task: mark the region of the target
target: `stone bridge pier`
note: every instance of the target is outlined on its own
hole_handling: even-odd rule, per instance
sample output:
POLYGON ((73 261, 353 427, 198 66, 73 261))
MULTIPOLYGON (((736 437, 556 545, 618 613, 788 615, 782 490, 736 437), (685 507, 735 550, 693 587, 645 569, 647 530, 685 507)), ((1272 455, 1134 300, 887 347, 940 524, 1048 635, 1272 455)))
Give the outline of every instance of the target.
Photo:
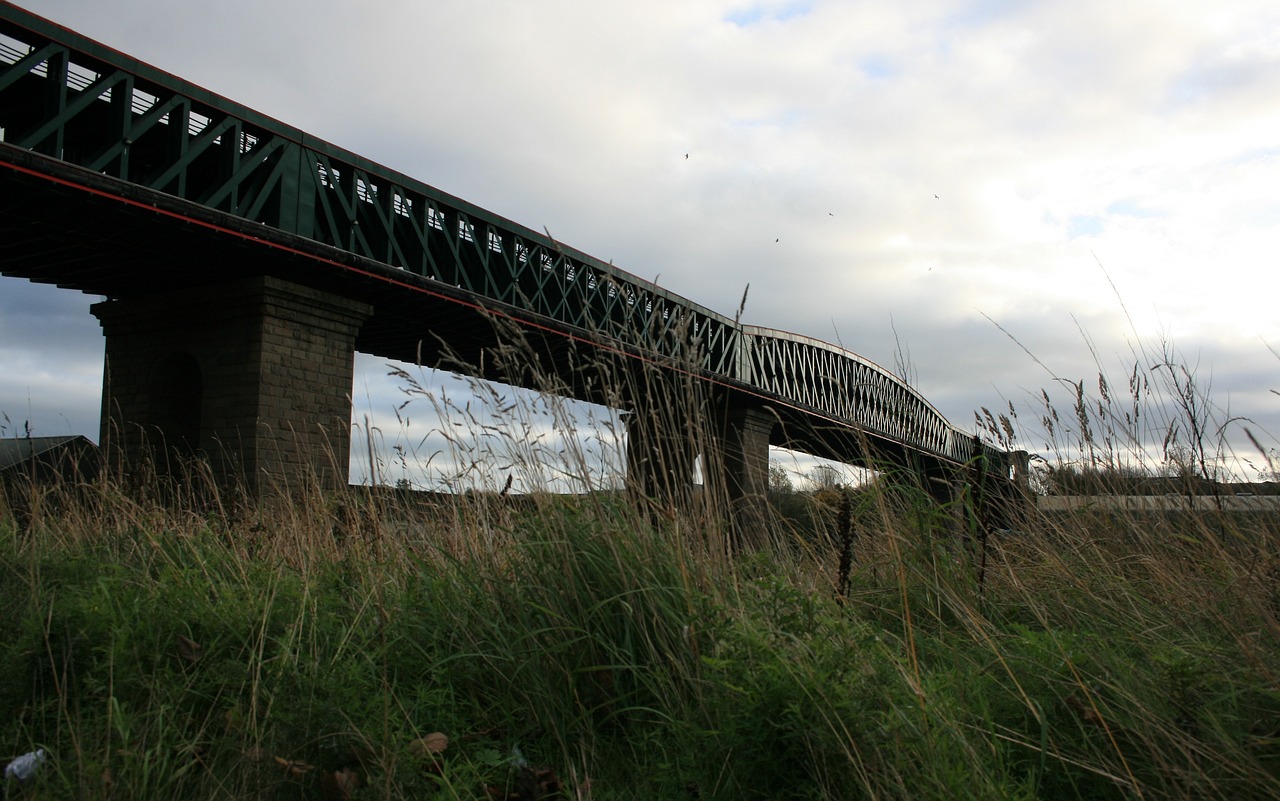
POLYGON ((701 456, 703 493, 710 493, 710 504, 723 504, 731 522, 734 550, 756 547, 765 543, 770 531, 770 513, 767 499, 770 439, 777 419, 764 405, 722 400, 691 404, 659 399, 651 393, 650 401, 624 414, 627 437, 627 466, 630 491, 640 496, 641 503, 675 504, 677 508, 693 499, 695 462, 701 456))
POLYGON ((772 527, 771 514, 768 500, 769 448, 777 417, 763 404, 732 403, 722 406, 718 415, 719 429, 703 459, 706 469, 705 481, 725 499, 729 507, 735 549, 753 549, 768 543, 772 527))
POLYGON ((174 473, 183 458, 206 458, 217 485, 243 489, 256 496, 274 488, 294 488, 314 481, 327 488, 347 484, 355 338, 372 309, 371 305, 270 277, 257 277, 235 282, 101 302, 90 308, 102 325, 106 339, 101 439, 109 464, 129 475, 143 459, 153 459, 160 474, 174 473))

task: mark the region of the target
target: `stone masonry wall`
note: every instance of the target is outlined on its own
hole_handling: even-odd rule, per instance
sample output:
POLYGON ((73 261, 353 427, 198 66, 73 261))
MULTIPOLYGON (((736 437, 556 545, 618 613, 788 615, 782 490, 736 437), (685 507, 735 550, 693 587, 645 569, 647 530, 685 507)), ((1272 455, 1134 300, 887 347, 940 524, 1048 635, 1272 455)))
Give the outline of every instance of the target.
POLYGON ((350 405, 355 337, 371 306, 274 278, 259 277, 238 282, 96 304, 92 309, 104 327, 106 346, 101 439, 113 463, 121 467, 154 451, 161 458, 175 433, 162 429, 177 416, 194 422, 199 434, 193 447, 208 460, 218 481, 242 483, 253 494, 315 478, 327 486, 346 483, 350 430, 350 405), (198 398, 168 397, 166 370, 193 360, 199 371, 198 398))

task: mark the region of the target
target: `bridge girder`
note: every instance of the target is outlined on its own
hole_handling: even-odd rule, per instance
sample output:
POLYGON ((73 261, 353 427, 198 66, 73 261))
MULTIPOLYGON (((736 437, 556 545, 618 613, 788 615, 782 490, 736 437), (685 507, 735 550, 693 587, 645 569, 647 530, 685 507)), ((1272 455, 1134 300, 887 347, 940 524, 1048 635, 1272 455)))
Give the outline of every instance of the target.
POLYGON ((121 54, 4 2, 0 7, 0 237, 0 272, 116 298, 142 297, 164 288, 204 286, 262 274, 359 300, 374 308, 355 341, 361 351, 634 409, 639 400, 611 380, 650 367, 694 378, 728 399, 726 407, 766 410, 777 419, 770 442, 853 463, 913 465, 926 476, 949 475, 977 458, 1004 465, 1009 457, 954 428, 915 391, 883 369, 841 348, 809 338, 744 325, 533 231, 121 54), (531 361, 510 358, 517 342, 531 361))

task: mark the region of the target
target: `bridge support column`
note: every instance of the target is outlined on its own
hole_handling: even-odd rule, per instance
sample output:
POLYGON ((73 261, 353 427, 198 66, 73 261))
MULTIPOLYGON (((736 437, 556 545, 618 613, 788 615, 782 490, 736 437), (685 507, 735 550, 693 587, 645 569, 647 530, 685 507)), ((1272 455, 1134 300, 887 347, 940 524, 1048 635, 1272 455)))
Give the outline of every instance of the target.
POLYGON ((626 458, 629 490, 634 493, 646 508, 674 506, 678 508, 687 504, 693 492, 694 466, 698 448, 685 429, 683 415, 673 414, 674 406, 667 406, 661 413, 649 408, 642 408, 624 413, 623 419, 627 435, 626 458))
POLYGON ((975 506, 980 525, 989 530, 1019 528, 1032 505, 1029 478, 1029 454, 1025 451, 998 452, 990 454, 983 452, 979 445, 979 455, 970 471, 972 475, 971 482, 976 498, 975 506))
POLYGON ((153 456, 161 473, 170 471, 174 454, 207 458, 215 481, 225 487, 241 487, 254 496, 271 489, 291 489, 313 480, 330 487, 347 483, 355 338, 372 306, 267 276, 242 281, 95 304, 90 310, 102 323, 106 340, 101 440, 111 464, 126 467, 153 456))
POLYGON ((926 466, 920 458, 909 458, 911 469, 920 488, 939 506, 951 506, 959 499, 961 491, 967 482, 964 474, 940 465, 926 466))
POLYGON ((763 407, 733 405, 725 410, 724 427, 718 443, 719 459, 704 459, 707 485, 718 483, 728 501, 735 549, 753 549, 766 543, 769 533, 770 512, 768 503, 769 447, 776 416, 763 407))

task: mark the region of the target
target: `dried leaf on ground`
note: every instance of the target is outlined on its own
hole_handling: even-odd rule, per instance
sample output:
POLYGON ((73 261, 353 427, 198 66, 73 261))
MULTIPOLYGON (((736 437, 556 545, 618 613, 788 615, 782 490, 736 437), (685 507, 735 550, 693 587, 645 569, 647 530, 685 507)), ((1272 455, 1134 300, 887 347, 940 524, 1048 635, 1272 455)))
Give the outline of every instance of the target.
POLYGON ((180 659, 188 663, 194 664, 202 658, 203 654, 203 646, 180 633, 177 637, 177 653, 180 659))
POLYGON ((1086 722, 1095 725, 1103 725, 1103 719, 1094 707, 1084 702, 1077 696, 1072 694, 1065 699, 1067 704, 1086 722))
POLYGON ((283 768, 286 773, 292 777, 299 778, 315 770, 315 766, 298 760, 289 760, 278 756, 274 756, 274 761, 283 768))
POLYGON ((420 757, 441 754, 448 748, 449 738, 443 732, 433 732, 412 742, 410 747, 413 753, 420 757))
POLYGON ((449 740, 447 736, 441 732, 433 732, 410 743, 410 752, 423 763, 423 770, 429 773, 438 775, 442 773, 441 755, 448 748, 449 740))
POLYGON ((340 770, 324 773, 321 778, 321 788, 326 801, 351 801, 360 786, 360 776, 354 771, 345 768, 340 770))

